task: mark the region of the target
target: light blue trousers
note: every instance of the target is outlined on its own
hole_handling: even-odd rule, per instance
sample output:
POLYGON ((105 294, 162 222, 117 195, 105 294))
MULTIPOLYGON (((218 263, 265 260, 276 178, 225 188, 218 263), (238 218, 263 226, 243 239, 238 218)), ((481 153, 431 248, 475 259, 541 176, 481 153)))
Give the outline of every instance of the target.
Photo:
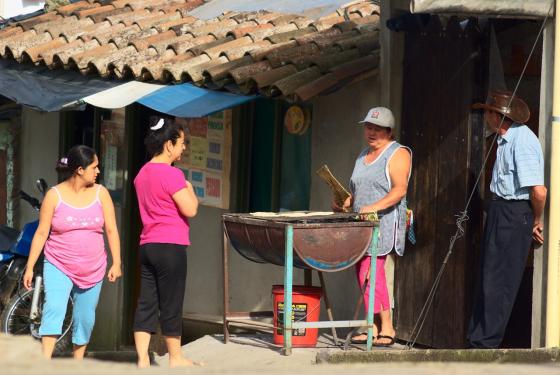
POLYGON ((85 345, 89 342, 95 321, 95 313, 102 285, 102 281, 90 288, 86 289, 82 289, 74 285, 70 278, 49 262, 45 261, 43 270, 45 297, 45 301, 43 307, 42 319, 39 331, 40 336, 61 335, 63 323, 66 314, 69 297, 72 296, 73 302, 73 312, 72 341, 74 345, 85 345))

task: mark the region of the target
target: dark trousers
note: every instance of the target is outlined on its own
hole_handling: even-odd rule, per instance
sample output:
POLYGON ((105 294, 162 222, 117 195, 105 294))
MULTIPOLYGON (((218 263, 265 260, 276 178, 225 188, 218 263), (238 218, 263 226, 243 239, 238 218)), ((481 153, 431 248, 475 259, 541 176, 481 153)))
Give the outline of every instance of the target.
POLYGON ((187 271, 187 257, 186 246, 174 244, 152 243, 140 246, 139 251, 141 287, 134 320, 133 331, 156 333, 158 319, 160 323, 162 334, 166 336, 182 336, 182 313, 187 271))
POLYGON ((505 332, 523 275, 532 239, 532 229, 534 218, 529 201, 498 201, 490 201, 488 209, 485 227, 478 287, 467 338, 471 346, 475 348, 497 348, 502 342, 505 332))

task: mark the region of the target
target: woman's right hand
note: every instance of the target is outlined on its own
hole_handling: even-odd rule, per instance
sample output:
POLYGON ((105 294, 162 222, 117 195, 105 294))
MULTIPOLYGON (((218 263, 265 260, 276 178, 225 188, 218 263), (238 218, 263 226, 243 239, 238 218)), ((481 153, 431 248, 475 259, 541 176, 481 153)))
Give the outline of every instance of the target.
POLYGON ((331 202, 331 206, 334 212, 349 212, 352 205, 352 196, 349 196, 345 201, 342 207, 338 205, 338 204, 335 199, 331 202))
POLYGON ((342 211, 342 207, 340 207, 336 201, 337 200, 333 200, 331 203, 331 207, 334 212, 340 212, 342 211))
POLYGON ((33 279, 33 270, 32 268, 30 269, 26 269, 26 270, 23 276, 23 283, 24 287, 28 290, 30 290, 32 289, 33 279))

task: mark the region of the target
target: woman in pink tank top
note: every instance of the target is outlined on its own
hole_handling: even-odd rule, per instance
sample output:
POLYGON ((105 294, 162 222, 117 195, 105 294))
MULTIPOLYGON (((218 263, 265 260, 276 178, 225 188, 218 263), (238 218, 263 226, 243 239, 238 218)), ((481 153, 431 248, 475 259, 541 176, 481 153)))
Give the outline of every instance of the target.
POLYGON ((59 161, 56 170, 64 175, 65 180, 47 192, 41 207, 39 225, 32 241, 30 253, 23 280, 25 288, 31 289, 35 265, 44 249, 44 265, 43 274, 45 286, 45 300, 40 330, 43 354, 47 358, 51 358, 57 338, 60 334, 68 300, 72 296, 73 304, 73 328, 72 337, 74 358, 82 360, 94 325, 96 308, 102 283, 107 267, 107 259, 102 232, 106 233, 113 261, 108 273, 108 280, 114 283, 121 275, 120 244, 113 203, 107 189, 95 183, 99 173, 98 158, 94 150, 87 146, 79 145, 70 149, 67 156, 59 161))

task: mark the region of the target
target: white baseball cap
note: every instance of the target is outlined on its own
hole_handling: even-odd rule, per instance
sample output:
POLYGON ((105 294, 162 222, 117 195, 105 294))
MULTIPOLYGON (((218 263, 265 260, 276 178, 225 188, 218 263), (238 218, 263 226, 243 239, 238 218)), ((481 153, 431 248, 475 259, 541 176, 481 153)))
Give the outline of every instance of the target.
POLYGON ((364 120, 359 122, 360 124, 365 123, 371 123, 383 127, 394 128, 395 124, 395 120, 393 115, 390 109, 383 107, 376 107, 369 110, 364 120))

